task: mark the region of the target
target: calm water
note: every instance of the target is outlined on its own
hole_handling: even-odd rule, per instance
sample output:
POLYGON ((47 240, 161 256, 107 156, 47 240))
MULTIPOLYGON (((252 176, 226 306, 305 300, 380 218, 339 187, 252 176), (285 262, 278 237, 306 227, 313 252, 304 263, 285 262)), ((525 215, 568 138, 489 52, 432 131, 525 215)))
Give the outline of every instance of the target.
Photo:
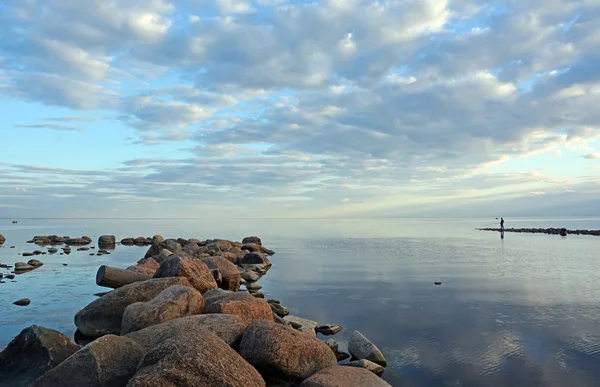
MULTIPOLYGON (((121 220, 21 220, 15 225, 0 219, 0 231, 8 240, 0 250, 0 262, 9 264, 26 259, 16 254, 36 249, 25 241, 36 235, 50 234, 97 237, 102 234, 115 234, 117 238, 160 235, 167 237, 223 238, 239 240, 248 235, 260 235, 265 245, 277 252, 272 259, 274 266, 260 282, 267 297, 278 298, 295 314, 325 323, 340 323, 346 328, 335 337, 344 348, 353 329, 358 329, 380 347, 389 362, 383 378, 395 386, 594 386, 600 378, 600 237, 580 236, 556 236, 507 233, 502 241, 498 233, 475 231, 475 227, 495 226, 495 219, 476 219, 456 221, 424 220, 121 220), (433 281, 443 281, 443 286, 434 286, 433 281)), ((94 298, 93 293, 106 290, 95 285, 95 273, 100 264, 126 267, 144 255, 146 248, 118 246, 111 255, 99 257, 75 251, 69 256, 49 255, 37 257, 45 263, 43 267, 0 285, 0 349, 26 326, 37 324, 56 329, 70 335, 74 334, 73 315, 94 298), (11 302, 24 296, 33 300, 29 307, 14 307, 11 302)), ((532 219, 507 219, 506 227, 559 227, 600 229, 600 220, 532 219)))

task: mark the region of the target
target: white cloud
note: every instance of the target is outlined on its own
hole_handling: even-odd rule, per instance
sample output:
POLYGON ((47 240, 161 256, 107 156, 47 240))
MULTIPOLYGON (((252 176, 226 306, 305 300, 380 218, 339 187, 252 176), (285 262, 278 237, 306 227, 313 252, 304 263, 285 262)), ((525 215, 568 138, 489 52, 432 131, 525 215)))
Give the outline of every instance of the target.
POLYGON ((581 157, 588 159, 600 160, 600 153, 590 153, 585 155, 581 157))

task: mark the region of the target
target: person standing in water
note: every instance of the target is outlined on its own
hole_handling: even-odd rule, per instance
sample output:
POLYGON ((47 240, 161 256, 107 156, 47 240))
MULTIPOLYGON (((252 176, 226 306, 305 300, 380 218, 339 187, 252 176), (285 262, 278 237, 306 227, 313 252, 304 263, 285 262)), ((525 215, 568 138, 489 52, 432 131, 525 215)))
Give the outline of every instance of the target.
POLYGON ((503 218, 501 218, 500 225, 501 232, 504 232, 504 222, 503 218))

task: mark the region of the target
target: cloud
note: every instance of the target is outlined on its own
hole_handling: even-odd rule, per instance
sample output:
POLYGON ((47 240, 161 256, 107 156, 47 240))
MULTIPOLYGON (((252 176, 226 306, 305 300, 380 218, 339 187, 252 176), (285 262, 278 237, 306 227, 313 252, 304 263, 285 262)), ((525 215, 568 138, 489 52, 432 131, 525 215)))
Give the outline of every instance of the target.
POLYGON ((589 154, 584 155, 581 157, 588 159, 600 160, 600 154, 598 153, 591 153, 589 154))
POLYGON ((18 124, 14 125, 14 127, 19 128, 28 128, 45 129, 49 129, 63 131, 82 131, 85 129, 81 127, 75 127, 66 125, 58 124, 53 124, 47 123, 45 124, 18 124))

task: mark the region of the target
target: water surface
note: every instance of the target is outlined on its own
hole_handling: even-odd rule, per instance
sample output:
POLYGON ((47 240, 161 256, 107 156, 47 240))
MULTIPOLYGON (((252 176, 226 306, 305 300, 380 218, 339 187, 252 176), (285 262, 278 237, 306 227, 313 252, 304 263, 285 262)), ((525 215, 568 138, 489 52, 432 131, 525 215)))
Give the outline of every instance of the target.
MULTIPOLYGON (((272 259, 274 266, 260 282, 267 297, 277 298, 295 314, 325 323, 340 323, 346 328, 335 337, 344 348, 354 328, 359 330, 380 347, 389 362, 383 378, 394 386, 504 386, 508 385, 591 386, 600 378, 600 332, 599 237, 506 233, 502 240, 499 233, 476 231, 476 227, 494 227, 496 219, 434 220, 365 219, 341 220, 158 220, 43 220, 25 219, 14 225, 0 219, 0 231, 8 240, 0 250, 0 262, 9 264, 26 259, 16 254, 37 248, 24 242, 33 236, 50 234, 97 237, 103 234, 115 234, 117 238, 161 235, 169 237, 221 238, 239 240, 248 235, 260 235, 266 246, 276 251, 272 259), (434 286, 433 281, 442 281, 442 286, 434 286)), ((106 290, 95 285, 95 272, 101 263, 125 268, 143 256, 147 248, 119 246, 112 254, 100 257, 73 250, 72 255, 45 255, 38 258, 46 264, 41 268, 0 285, 0 348, 25 327, 37 323, 69 334, 74 334, 73 315, 94 298, 93 293, 106 290), (29 307, 15 307, 11 302, 24 296, 33 300, 29 307)), ((598 219, 506 219, 506 227, 539 227, 600 228, 598 219)))

